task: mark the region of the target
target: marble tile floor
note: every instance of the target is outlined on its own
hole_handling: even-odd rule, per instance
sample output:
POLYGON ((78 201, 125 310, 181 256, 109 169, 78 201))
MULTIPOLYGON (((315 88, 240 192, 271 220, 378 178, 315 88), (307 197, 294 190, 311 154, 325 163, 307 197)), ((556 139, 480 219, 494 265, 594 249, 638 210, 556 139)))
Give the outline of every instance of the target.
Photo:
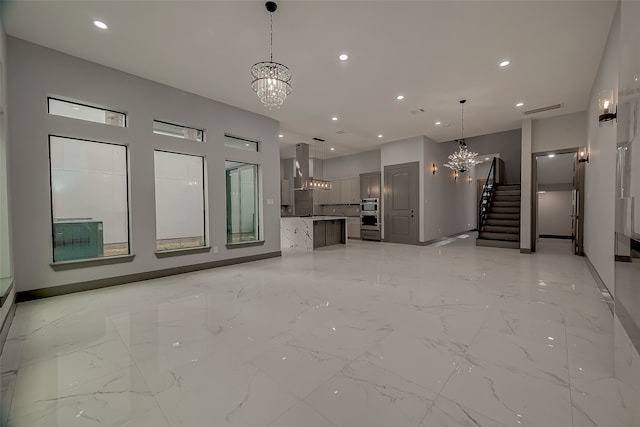
POLYGON ((358 241, 317 251, 19 304, 0 363, 2 375, 2 420, 10 427, 130 426, 135 427, 266 426, 271 427, 486 427, 509 426, 582 427, 632 427, 630 391, 614 377, 613 319, 582 259, 571 255, 569 241, 542 240, 538 253, 525 256, 514 250, 476 247, 470 238, 424 247, 358 241))

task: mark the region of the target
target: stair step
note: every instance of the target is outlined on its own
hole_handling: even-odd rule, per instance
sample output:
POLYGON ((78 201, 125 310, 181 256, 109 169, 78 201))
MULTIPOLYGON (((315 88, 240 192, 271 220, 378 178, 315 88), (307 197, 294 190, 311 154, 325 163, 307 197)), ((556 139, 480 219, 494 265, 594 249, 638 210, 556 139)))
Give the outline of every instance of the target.
POLYGON ((492 206, 501 207, 520 207, 520 201, 508 201, 496 200, 492 202, 492 206))
POLYGON ((489 212, 487 215, 487 219, 511 220, 518 221, 519 223, 520 218, 520 214, 518 213, 499 213, 489 212))
POLYGON ((498 184, 496 187, 497 189, 504 190, 520 190, 521 188, 522 187, 518 184, 519 185, 502 185, 498 184))
POLYGON ((519 234, 520 230, 519 226, 507 226, 489 225, 485 224, 482 229, 483 232, 494 232, 498 233, 519 234))
POLYGON ((519 229, 520 224, 519 220, 497 219, 495 219, 487 218, 484 223, 486 225, 503 226, 507 226, 518 227, 519 229))
POLYGON ((520 190, 509 190, 497 189, 494 193, 494 195, 505 196, 520 196, 521 193, 520 190))
POLYGON ((506 241, 496 240, 490 240, 478 238, 476 241, 476 246, 494 247, 503 248, 519 249, 520 245, 519 242, 506 241))
POLYGON ((480 232, 478 236, 482 239, 495 240, 502 240, 519 242, 520 234, 503 233, 485 232, 480 232))
POLYGON ((489 211, 491 213, 508 213, 519 214, 520 212, 520 207, 510 207, 490 206, 489 211))
POLYGON ((503 201, 517 202, 519 203, 521 199, 520 196, 506 196, 501 195, 497 196, 494 196, 492 200, 493 201, 500 201, 505 202, 503 201))

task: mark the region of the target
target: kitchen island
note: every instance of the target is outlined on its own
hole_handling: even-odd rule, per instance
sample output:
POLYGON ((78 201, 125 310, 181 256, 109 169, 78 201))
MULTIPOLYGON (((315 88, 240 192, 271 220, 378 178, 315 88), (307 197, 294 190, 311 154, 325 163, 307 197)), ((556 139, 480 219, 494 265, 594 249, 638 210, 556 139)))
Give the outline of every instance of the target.
POLYGON ((347 217, 337 216, 312 216, 308 217, 281 217, 281 249, 284 251, 293 251, 308 252, 320 247, 347 243, 347 217))

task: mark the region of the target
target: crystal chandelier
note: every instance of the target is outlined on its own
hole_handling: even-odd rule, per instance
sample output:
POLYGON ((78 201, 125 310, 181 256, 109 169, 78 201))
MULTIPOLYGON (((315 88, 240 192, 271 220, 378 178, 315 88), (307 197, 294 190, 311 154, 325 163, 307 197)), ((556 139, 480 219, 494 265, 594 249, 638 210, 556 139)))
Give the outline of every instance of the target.
POLYGON ((476 159, 478 153, 472 152, 468 150, 464 137, 464 103, 467 101, 463 99, 459 101, 462 109, 462 116, 461 139, 458 141, 459 143, 458 151, 448 156, 449 162, 442 164, 445 166, 457 172, 463 173, 472 168, 477 164, 482 163, 482 162, 476 159))
POLYGON ((292 89, 290 82, 292 77, 289 68, 282 64, 273 62, 273 32, 272 17, 277 8, 277 3, 269 1, 264 5, 270 14, 270 61, 258 62, 251 67, 252 80, 251 87, 256 93, 264 105, 270 109, 274 108, 280 108, 287 96, 291 93, 292 89))

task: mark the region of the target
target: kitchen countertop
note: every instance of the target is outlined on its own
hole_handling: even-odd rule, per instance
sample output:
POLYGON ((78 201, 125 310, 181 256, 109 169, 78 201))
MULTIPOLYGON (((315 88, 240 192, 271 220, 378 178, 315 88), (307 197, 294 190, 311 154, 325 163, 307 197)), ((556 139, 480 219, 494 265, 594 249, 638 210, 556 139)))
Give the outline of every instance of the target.
POLYGON ((326 220, 345 220, 348 218, 345 216, 307 216, 305 217, 282 217, 283 219, 286 218, 297 218, 305 220, 317 221, 326 220))

